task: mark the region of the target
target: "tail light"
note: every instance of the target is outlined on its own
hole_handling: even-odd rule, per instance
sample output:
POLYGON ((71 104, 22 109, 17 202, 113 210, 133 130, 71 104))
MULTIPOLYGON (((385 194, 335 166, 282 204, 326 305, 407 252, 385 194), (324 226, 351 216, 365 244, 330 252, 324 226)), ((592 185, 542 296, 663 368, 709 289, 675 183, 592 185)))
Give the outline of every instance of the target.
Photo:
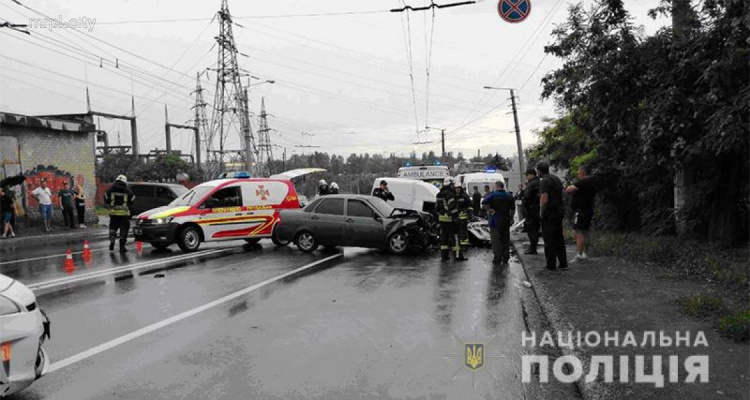
POLYGON ((3 363, 8 362, 11 360, 11 343, 9 342, 5 342, 0 345, 0 359, 3 363))

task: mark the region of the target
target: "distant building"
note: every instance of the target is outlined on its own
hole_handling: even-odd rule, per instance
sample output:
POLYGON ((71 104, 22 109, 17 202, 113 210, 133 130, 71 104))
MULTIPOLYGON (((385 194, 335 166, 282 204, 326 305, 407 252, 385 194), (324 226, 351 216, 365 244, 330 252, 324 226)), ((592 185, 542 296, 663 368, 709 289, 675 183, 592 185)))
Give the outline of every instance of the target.
POLYGON ((38 203, 30 194, 40 183, 41 179, 46 179, 53 194, 54 220, 62 220, 57 193, 62 187, 63 182, 68 181, 73 189, 77 185, 82 185, 87 197, 87 221, 96 221, 94 206, 96 193, 95 164, 96 129, 90 120, 77 115, 46 116, 40 117, 0 112, 0 179, 21 174, 27 177, 23 185, 11 188, 16 192, 17 203, 23 208, 18 220, 29 222, 39 219, 38 203))

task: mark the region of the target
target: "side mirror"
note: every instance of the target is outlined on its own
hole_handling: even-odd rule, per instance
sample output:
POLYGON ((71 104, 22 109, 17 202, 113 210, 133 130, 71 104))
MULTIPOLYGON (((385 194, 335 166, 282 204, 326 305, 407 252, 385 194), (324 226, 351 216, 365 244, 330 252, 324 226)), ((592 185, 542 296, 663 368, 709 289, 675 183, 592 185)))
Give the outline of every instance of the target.
POLYGON ((379 222, 382 222, 382 217, 380 215, 376 214, 375 213, 373 217, 374 219, 375 220, 379 222))

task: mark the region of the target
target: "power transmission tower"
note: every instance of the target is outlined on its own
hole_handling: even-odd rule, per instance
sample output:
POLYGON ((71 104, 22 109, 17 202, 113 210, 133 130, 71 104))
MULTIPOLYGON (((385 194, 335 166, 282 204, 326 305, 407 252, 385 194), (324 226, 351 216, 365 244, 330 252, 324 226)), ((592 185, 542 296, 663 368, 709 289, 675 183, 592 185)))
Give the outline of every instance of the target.
POLYGON ((273 159, 272 149, 272 145, 269 132, 272 130, 268 127, 267 114, 265 110, 265 105, 264 98, 262 98, 261 105, 261 111, 259 117, 258 140, 259 155, 258 159, 259 169, 261 174, 268 173, 270 176, 271 170, 271 163, 273 159))
POLYGON ((216 85, 211 130, 214 136, 218 133, 219 141, 219 147, 218 151, 220 170, 224 171, 224 152, 228 134, 235 120, 239 122, 240 138, 243 143, 246 169, 253 175, 254 155, 256 149, 250 126, 247 91, 242 85, 240 71, 237 61, 237 51, 233 37, 232 18, 228 8, 228 0, 222 0, 221 10, 217 14, 220 26, 219 34, 216 38, 218 45, 218 52, 216 85))
MULTIPOLYGON (((204 99, 203 94, 204 90, 201 85, 201 76, 202 72, 198 72, 196 78, 196 88, 194 92, 195 96, 195 105, 191 108, 195 110, 194 122, 194 126, 198 136, 196 140, 203 140, 207 161, 210 156, 213 149, 212 145, 214 137, 212 133, 208 128, 208 123, 206 116, 205 108, 207 104, 204 99)), ((199 169, 201 168, 201 158, 200 151, 197 151, 196 158, 196 162, 199 169)), ((198 145, 195 149, 199 149, 198 145)))

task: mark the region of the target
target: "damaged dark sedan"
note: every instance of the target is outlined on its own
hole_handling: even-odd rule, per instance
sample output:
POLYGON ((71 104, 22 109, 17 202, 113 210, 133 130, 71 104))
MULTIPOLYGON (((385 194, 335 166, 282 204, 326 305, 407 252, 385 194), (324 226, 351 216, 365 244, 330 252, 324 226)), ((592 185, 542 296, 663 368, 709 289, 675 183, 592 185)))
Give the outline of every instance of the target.
POLYGON ((276 229, 280 238, 294 243, 302 252, 312 252, 320 246, 328 247, 345 246, 375 248, 385 249, 394 254, 402 254, 410 250, 424 250, 435 240, 431 236, 432 217, 428 213, 393 208, 384 201, 378 198, 364 195, 329 195, 317 199, 301 210, 282 210, 280 215, 281 219, 276 229))

